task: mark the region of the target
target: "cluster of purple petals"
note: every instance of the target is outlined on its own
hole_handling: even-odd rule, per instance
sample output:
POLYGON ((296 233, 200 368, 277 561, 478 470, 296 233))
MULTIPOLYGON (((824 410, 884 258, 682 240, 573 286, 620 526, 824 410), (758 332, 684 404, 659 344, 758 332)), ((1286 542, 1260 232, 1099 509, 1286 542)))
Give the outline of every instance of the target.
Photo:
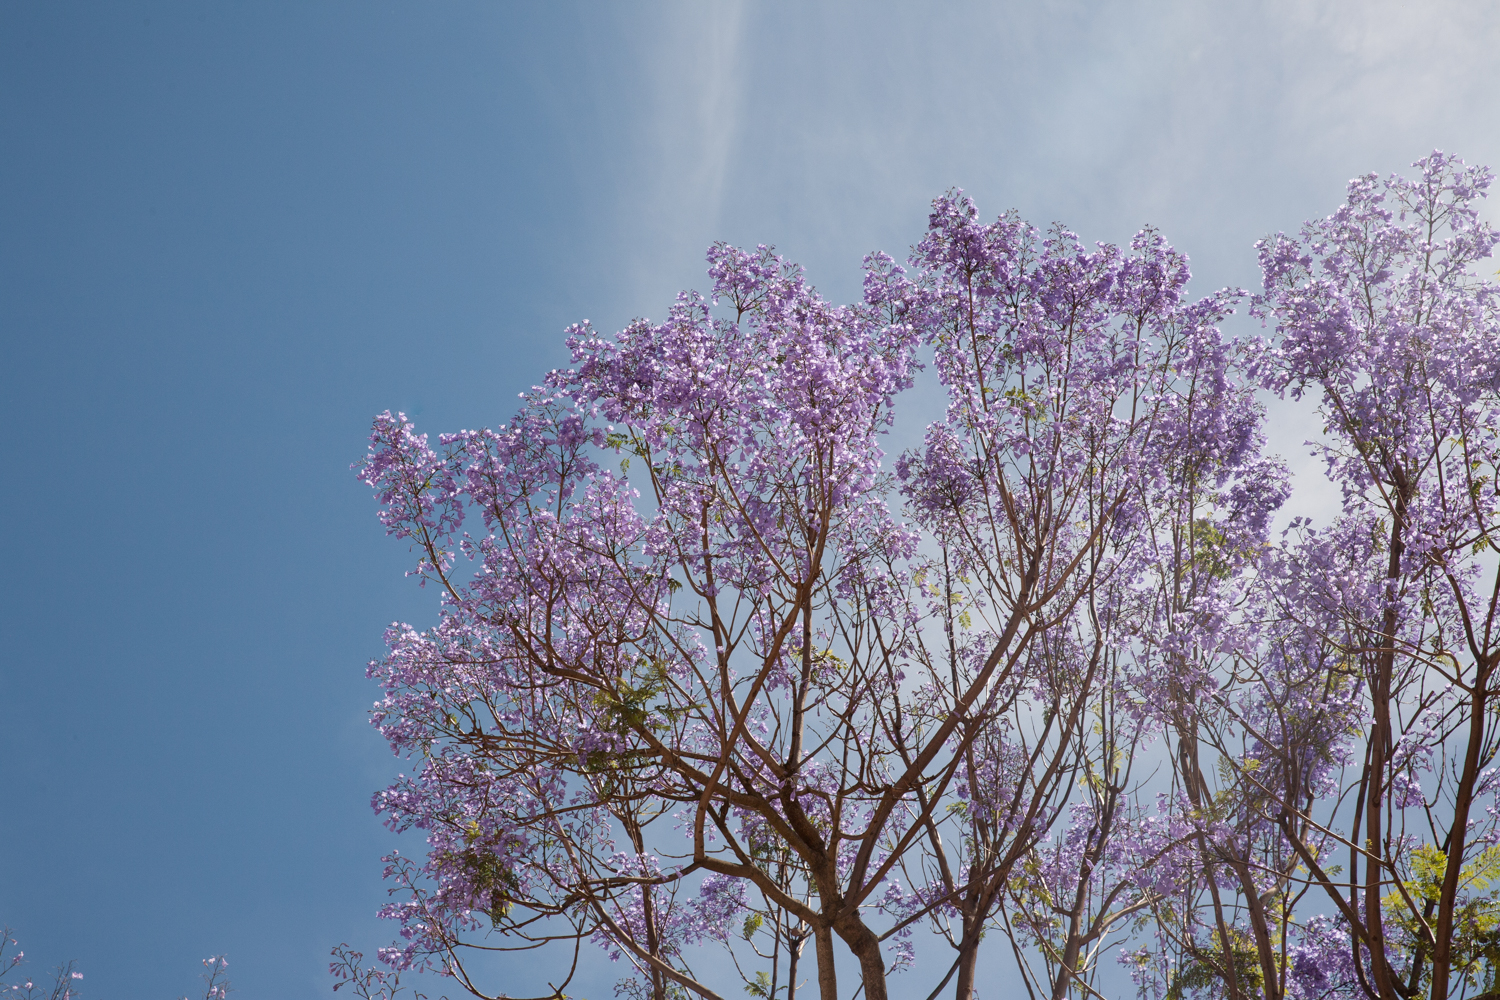
MULTIPOLYGON (((866 258, 863 302, 834 306, 771 249, 710 248, 708 294, 682 293, 661 322, 638 320, 610 337, 584 323, 567 331, 572 367, 549 373, 506 426, 428 438, 400 413, 377 416, 360 478, 375 491, 385 529, 414 550, 414 575, 440 592, 439 622, 424 630, 394 623, 369 674, 384 688, 372 721, 410 768, 373 800, 392 830, 423 832, 426 857, 388 859, 402 942, 379 954, 390 966, 460 976, 465 943, 591 941, 645 982, 691 981, 692 956, 706 945, 745 955, 773 928, 804 926, 823 900, 839 899, 846 944, 878 939, 887 973, 912 967, 917 929, 947 936, 971 919, 1004 930, 1050 976, 1093 977, 1109 948, 1144 994, 1163 996, 1225 936, 1269 947, 1251 903, 1287 899, 1276 941, 1287 995, 1299 1000, 1357 995, 1352 931, 1309 875, 1305 853, 1326 859, 1360 841, 1336 823, 1367 755, 1375 650, 1396 649, 1400 729, 1381 765, 1397 869, 1440 832, 1412 833, 1452 802, 1453 740, 1475 705, 1466 677, 1500 646, 1474 623, 1494 589, 1500 481, 1500 300, 1475 271, 1500 240, 1477 213, 1490 174, 1434 153, 1413 179, 1358 177, 1337 214, 1259 244, 1265 290, 1188 296, 1188 260, 1149 228, 1121 247, 1031 226, 1012 213, 987 223, 961 191, 939 198, 906 269, 880 253, 866 258), (1328 425, 1313 446, 1342 495, 1337 516, 1272 532, 1291 480, 1263 437, 1265 392, 1315 399, 1328 425), (887 464, 881 445, 903 392, 928 360, 948 398, 918 447, 887 464), (1245 298, 1274 333, 1236 341, 1219 327, 1245 298)), ((1500 843, 1499 770, 1485 762, 1455 860, 1500 843)), ((1392 968, 1404 969, 1414 946, 1392 930, 1392 968)))

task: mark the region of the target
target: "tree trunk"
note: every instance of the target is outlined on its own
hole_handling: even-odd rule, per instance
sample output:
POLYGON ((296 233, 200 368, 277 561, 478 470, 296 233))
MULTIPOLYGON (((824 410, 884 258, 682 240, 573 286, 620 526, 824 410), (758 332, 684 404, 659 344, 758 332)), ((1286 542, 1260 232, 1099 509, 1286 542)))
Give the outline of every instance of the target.
POLYGON ((805 942, 805 937, 797 937, 789 940, 789 960, 787 994, 786 1000, 795 1000, 797 985, 797 970, 801 952, 805 942))
POLYGON ((879 944, 873 934, 866 929, 857 946, 851 945, 860 961, 863 987, 866 1000, 887 1000, 886 972, 879 944))
POLYGON ((820 1000, 839 1000, 836 982, 832 928, 825 924, 814 928, 815 947, 820 993, 820 1000))
MULTIPOLYGON (((1374 985, 1383 1000, 1397 1000, 1397 992, 1386 954, 1381 905, 1381 890, 1384 882, 1383 843, 1382 816, 1386 794, 1384 783, 1386 769, 1394 748, 1390 713, 1396 651, 1395 641, 1398 624, 1395 603, 1389 601, 1382 620, 1382 646, 1377 655, 1371 693, 1374 720, 1370 738, 1371 748, 1368 762, 1366 808, 1366 845, 1372 856, 1366 859, 1364 901, 1365 919, 1374 985)), ((1400 561, 1404 549, 1403 524, 1406 503, 1404 493, 1398 488, 1390 535, 1386 586, 1393 590, 1401 572, 1400 561)))
POLYGON ((982 921, 976 919, 969 914, 964 914, 963 936, 960 940, 955 1000, 972 1000, 974 993, 979 939, 982 921))

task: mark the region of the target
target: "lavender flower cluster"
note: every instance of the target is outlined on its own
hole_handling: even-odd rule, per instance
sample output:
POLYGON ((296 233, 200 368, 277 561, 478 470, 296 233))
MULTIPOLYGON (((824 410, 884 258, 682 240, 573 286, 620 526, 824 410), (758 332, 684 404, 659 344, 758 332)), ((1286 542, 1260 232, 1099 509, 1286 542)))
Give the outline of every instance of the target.
POLYGON ((1291 998, 1500 996, 1500 770, 1500 538, 1500 331, 1495 284, 1477 274, 1498 238, 1477 212, 1491 174, 1436 152, 1409 178, 1358 177, 1335 215, 1259 244, 1264 290, 1188 296, 1188 260, 1151 229, 1119 248, 1005 215, 988 224, 961 191, 940 197, 906 268, 881 253, 865 258, 863 302, 833 306, 771 249, 710 248, 710 294, 683 293, 660 324, 640 319, 613 337, 571 328, 572 367, 549 373, 506 426, 428 438, 400 413, 377 416, 360 476, 377 494, 382 524, 413 548, 413 574, 441 594, 436 625, 390 627, 373 721, 410 768, 373 801, 392 829, 424 832, 426 857, 386 859, 401 937, 370 970, 344 945, 334 971, 363 996, 394 996, 402 971, 437 970, 475 996, 492 996, 471 955, 540 948, 535 996, 560 996, 592 948, 621 964, 624 996, 712 998, 731 966, 754 997, 838 999, 838 955, 852 956, 867 1000, 886 1000, 892 976, 927 977, 901 994, 976 996, 981 954, 1011 965, 1032 996, 1291 998), (1265 401, 1308 396, 1326 424, 1312 446, 1343 499, 1328 523, 1272 528, 1291 480, 1264 440, 1265 401), (948 394, 919 448, 888 461, 881 446, 901 395, 929 365, 948 394), (1219 327, 1241 306, 1264 322, 1263 335, 1231 339, 1219 327))

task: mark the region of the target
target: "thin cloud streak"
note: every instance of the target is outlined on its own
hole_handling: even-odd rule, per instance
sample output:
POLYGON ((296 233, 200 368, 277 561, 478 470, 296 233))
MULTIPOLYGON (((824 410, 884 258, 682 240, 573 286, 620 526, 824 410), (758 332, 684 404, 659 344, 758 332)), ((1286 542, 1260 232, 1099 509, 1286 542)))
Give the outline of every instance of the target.
POLYGON ((660 280, 664 272, 683 275, 685 263, 700 273, 703 250, 723 228, 725 205, 740 128, 743 93, 743 38, 747 7, 735 0, 708 6, 680 6, 657 14, 640 33, 650 40, 637 53, 643 78, 641 117, 635 128, 642 139, 633 162, 627 163, 613 222, 614 238, 631 242, 624 290, 637 309, 659 315, 671 298, 660 280))
MULTIPOLYGON (((1061 219, 1087 241, 1124 242, 1143 225, 1154 224, 1193 260, 1197 293, 1228 285, 1258 289, 1255 240, 1335 210, 1351 175, 1399 170, 1436 147, 1476 162, 1500 163, 1500 123, 1489 99, 1500 80, 1492 55, 1500 41, 1500 16, 1472 4, 1278 0, 1265 3, 1097 5, 1074 2, 945 5, 940 13, 887 4, 736 8, 713 35, 697 23, 660 37, 649 61, 660 69, 650 129, 679 160, 664 164, 629 216, 675 227, 655 234, 651 247, 677 256, 634 262, 642 297, 660 312, 669 288, 701 284, 701 249, 713 239, 776 243, 833 300, 858 297, 859 259, 873 248, 901 257, 921 235, 929 200, 951 186, 963 186, 989 217, 1015 206, 1037 225, 1061 219), (709 52, 733 35, 733 58, 708 59, 709 52), (683 32, 700 36, 691 60, 680 53, 683 32), (672 89, 707 80, 696 95, 672 89)), ((1268 423, 1272 449, 1287 458, 1300 489, 1286 515, 1315 516, 1337 502, 1304 442, 1317 431, 1310 404, 1275 403, 1268 423)), ((1256 326, 1242 314, 1229 329, 1249 334, 1256 326)), ((921 436, 913 426, 896 435, 908 446, 921 436)))

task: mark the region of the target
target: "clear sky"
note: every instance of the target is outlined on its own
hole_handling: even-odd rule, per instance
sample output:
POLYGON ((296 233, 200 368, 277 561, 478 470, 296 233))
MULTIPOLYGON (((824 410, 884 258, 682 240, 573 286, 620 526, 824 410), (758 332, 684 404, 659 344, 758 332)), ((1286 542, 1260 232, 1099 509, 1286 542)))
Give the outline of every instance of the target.
MULTIPOLYGON (((383 898, 379 858, 395 843, 369 811, 369 796, 399 768, 365 718, 376 692, 362 673, 390 620, 432 621, 432 598, 404 582, 405 549, 383 538, 371 497, 352 477, 373 412, 403 408, 433 432, 504 422, 518 393, 565 359, 560 330, 583 317, 612 330, 635 315, 662 316, 678 288, 704 287, 702 249, 715 239, 778 245, 834 300, 858 295, 860 257, 876 248, 901 256, 921 235, 930 198, 961 185, 989 216, 1014 206, 1037 224, 1061 219, 1087 240, 1123 241, 1150 222, 1193 258, 1196 288, 1256 284, 1253 240, 1334 210, 1351 175, 1398 170, 1435 147, 1500 167, 1500 7, 1493 2, 907 3, 39 3, 0 4, 0 463, 6 503, 0 554, 0 910, 39 965, 76 957, 95 999, 167 998, 190 990, 201 957, 223 950, 246 1000, 328 996, 327 949, 344 939, 370 953, 392 933, 372 917, 383 898)), ((1302 414, 1277 411, 1277 441, 1301 441, 1302 414)), ((615 976, 605 969, 575 992, 602 1000, 615 976)))

